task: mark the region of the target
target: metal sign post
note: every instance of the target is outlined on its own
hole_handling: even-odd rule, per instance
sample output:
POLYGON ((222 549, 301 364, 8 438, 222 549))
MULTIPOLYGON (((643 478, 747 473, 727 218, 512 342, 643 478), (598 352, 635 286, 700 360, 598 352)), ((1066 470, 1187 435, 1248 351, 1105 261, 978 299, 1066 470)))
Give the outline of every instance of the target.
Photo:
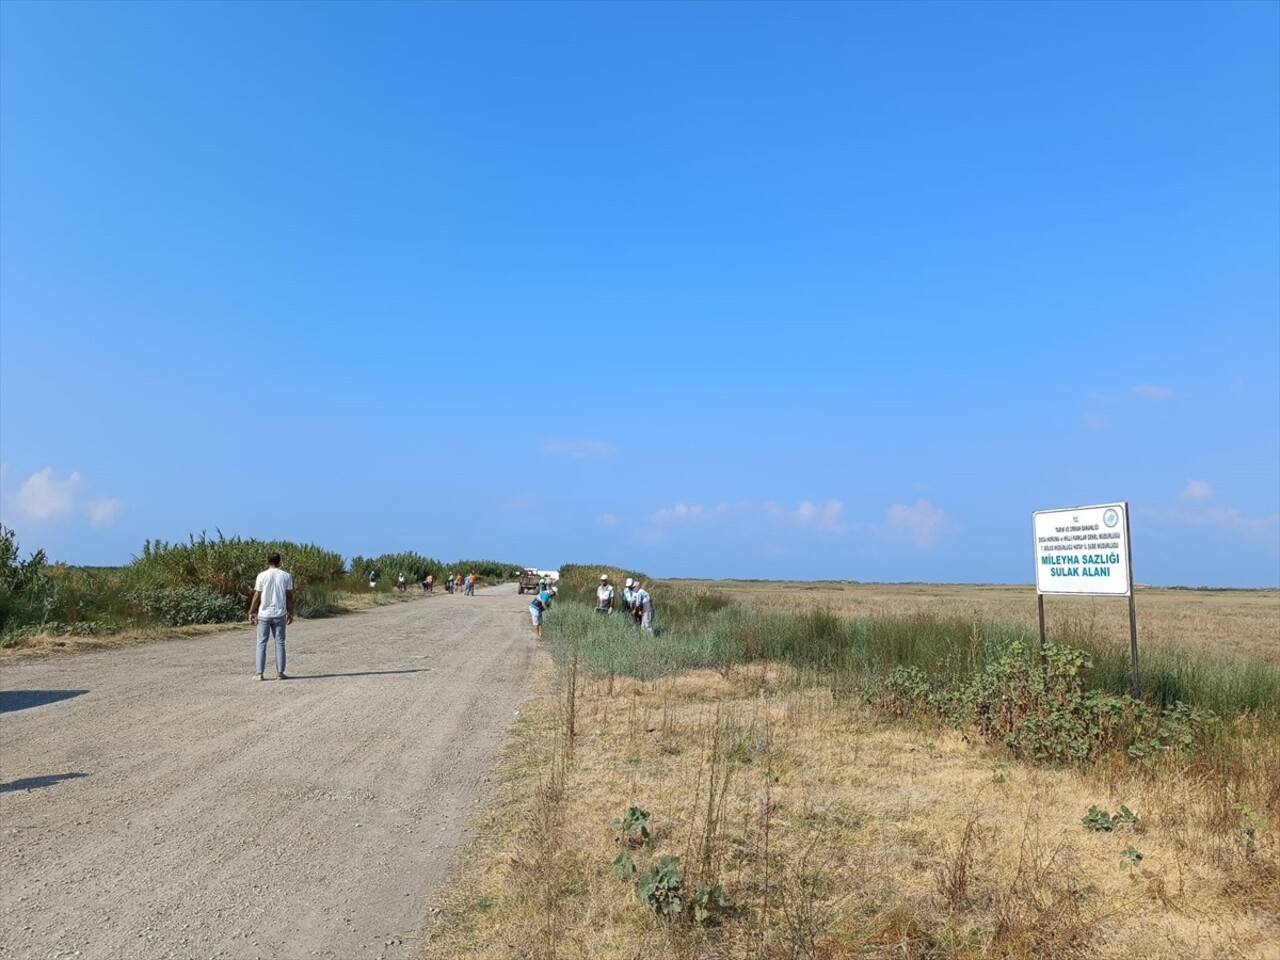
POLYGON ((1135 699, 1140 695, 1136 614, 1133 592, 1131 539, 1127 502, 1114 503, 1033 512, 1033 517, 1040 640, 1042 649, 1046 639, 1044 605, 1044 595, 1127 596, 1130 619, 1131 688, 1135 699))
POLYGON ((1128 561, 1130 588, 1128 592, 1128 605, 1130 625, 1131 692, 1134 699, 1138 699, 1140 695, 1138 638, 1136 622, 1136 614, 1134 592, 1132 588, 1132 560, 1131 539, 1129 531, 1129 517, 1126 504, 1124 515, 1125 541, 1128 561))

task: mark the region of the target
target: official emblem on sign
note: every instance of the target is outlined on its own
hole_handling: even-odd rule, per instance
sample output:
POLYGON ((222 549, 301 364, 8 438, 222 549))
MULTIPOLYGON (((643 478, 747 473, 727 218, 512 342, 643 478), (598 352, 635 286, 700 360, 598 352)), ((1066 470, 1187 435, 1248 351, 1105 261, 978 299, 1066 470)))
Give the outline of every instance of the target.
POLYGON ((1106 527, 1111 528, 1115 527, 1119 520, 1119 513, 1113 508, 1108 508, 1103 515, 1103 522, 1106 527))

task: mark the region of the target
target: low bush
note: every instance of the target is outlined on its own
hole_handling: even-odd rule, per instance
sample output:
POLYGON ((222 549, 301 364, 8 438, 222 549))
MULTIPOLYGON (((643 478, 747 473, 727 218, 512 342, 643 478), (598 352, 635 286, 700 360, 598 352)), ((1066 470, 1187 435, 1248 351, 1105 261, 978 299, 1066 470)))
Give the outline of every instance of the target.
POLYGON ((341 595, 338 591, 322 586, 307 586, 296 592, 296 600, 295 611, 297 616, 308 619, 318 619, 330 617, 342 613, 346 609, 341 602, 341 595))
POLYGON ((129 596, 143 617, 152 623, 167 626, 182 626, 194 624, 210 624, 236 621, 246 616, 247 606, 208 587, 146 587, 133 590, 129 596))
POLYGON ((1156 704, 1085 687, 1083 674, 1092 663, 1085 652, 1049 642, 1037 655, 1015 641, 1006 654, 975 675, 933 696, 961 723, 971 723, 987 741, 1004 743, 1015 756, 1043 763, 1083 765, 1122 752, 1137 760, 1149 762, 1160 756, 1172 754, 1183 759, 1206 743, 1218 718, 1213 713, 1180 702, 1163 708, 1156 704))

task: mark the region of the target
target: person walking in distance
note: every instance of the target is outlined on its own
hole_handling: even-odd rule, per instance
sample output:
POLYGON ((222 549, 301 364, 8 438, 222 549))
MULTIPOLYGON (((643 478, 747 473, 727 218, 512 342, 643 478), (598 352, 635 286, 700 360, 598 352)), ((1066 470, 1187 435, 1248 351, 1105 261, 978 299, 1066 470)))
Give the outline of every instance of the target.
POLYGON ((600 584, 597 590, 596 612, 602 614, 607 614, 612 613, 613 609, 615 592, 613 587, 610 583, 606 574, 600 575, 600 584))
POLYGON ((654 608, 652 598, 640 583, 636 583, 633 599, 633 605, 642 630, 651 635, 654 635, 654 608))
POLYGON ((554 587, 541 591, 530 604, 530 612, 533 626, 533 630, 536 640, 542 641, 542 625, 544 613, 548 610, 557 591, 554 587))
POLYGON ((249 621, 257 626, 256 667, 255 680, 262 681, 268 640, 274 634, 277 680, 289 679, 286 674, 286 625, 295 622, 295 598, 293 577, 281 567, 280 553, 271 553, 267 559, 268 568, 257 575, 249 611, 249 621))
POLYGON ((627 615, 631 615, 633 611, 634 587, 634 582, 631 577, 626 578, 624 588, 622 592, 622 599, 624 611, 627 615))

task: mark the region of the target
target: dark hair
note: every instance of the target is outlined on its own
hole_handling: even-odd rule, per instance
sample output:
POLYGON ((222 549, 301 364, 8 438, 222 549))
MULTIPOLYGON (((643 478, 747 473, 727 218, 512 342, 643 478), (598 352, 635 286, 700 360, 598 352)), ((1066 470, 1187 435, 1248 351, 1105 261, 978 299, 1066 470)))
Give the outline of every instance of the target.
POLYGON ((279 566, 281 562, 281 557, 279 553, 271 553, 267 558, 268 565, 273 566, 279 566))

